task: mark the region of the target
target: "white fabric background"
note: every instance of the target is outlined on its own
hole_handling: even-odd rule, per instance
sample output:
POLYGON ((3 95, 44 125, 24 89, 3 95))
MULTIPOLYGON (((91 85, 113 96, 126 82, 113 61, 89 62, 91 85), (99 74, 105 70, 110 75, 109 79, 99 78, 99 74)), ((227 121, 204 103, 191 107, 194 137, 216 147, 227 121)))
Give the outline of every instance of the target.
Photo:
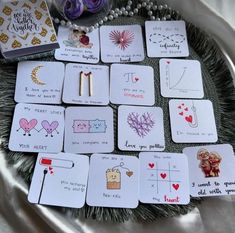
MULTIPOLYGON (((63 233, 82 232, 86 232, 107 233, 111 232, 148 233, 157 232, 192 233, 196 232, 201 233, 235 233, 235 197, 208 198, 200 205, 187 215, 170 218, 162 218, 153 223, 140 223, 126 222, 122 224, 106 223, 102 223, 91 220, 82 220, 84 221, 75 220, 70 216, 65 216, 64 214, 43 206, 32 205, 27 202, 27 188, 22 179, 18 176, 15 167, 10 169, 0 151, 0 232, 3 233, 42 233, 65 232, 63 233)), ((200 27, 204 29, 210 34, 214 36, 227 56, 232 73, 234 74, 235 49, 235 0, 165 0, 173 7, 179 9, 185 18, 200 27)))

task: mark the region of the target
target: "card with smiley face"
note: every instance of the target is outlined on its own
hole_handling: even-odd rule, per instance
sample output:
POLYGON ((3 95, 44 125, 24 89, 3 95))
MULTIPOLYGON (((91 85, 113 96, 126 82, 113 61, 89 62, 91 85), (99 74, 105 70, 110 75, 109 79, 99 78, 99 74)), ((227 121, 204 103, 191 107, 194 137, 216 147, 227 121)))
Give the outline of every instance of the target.
POLYGON ((189 143, 216 142, 218 139, 217 132, 214 114, 212 102, 208 100, 189 100, 181 99, 183 100, 175 99, 169 101, 170 120, 171 126, 171 132, 173 141, 177 143, 189 143))
POLYGON ((87 192, 87 196, 86 201, 88 205, 93 206, 111 207, 118 208, 137 208, 139 201, 138 202, 139 185, 139 161, 137 157, 133 156, 129 156, 113 154, 94 154, 91 156, 87 192))
POLYGON ((189 179, 188 162, 187 158, 184 154, 174 153, 152 152, 142 152, 139 154, 140 166, 140 201, 144 203, 167 204, 188 204, 190 200, 189 191, 189 179))
POLYGON ((65 112, 65 131, 64 148, 65 152, 72 153, 88 153, 111 152, 114 150, 114 142, 113 119, 113 112, 112 108, 108 107, 68 107, 65 112))
POLYGON ((9 149, 13 151, 34 152, 40 152, 57 153, 61 151, 63 147, 64 127, 64 108, 59 106, 54 106, 31 104, 26 104, 20 103, 16 105, 12 124, 9 142, 9 149))

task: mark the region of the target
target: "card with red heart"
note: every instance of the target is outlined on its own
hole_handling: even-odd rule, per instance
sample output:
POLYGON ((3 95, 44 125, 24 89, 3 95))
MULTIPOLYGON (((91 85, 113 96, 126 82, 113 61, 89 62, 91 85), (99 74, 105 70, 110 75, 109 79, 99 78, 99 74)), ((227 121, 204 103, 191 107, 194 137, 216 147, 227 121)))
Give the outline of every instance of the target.
POLYGON ((168 204, 188 204, 190 200, 189 191, 189 179, 188 162, 187 157, 183 154, 173 153, 151 152, 142 152, 139 154, 140 170, 140 191, 139 198, 141 202, 145 203, 168 204))
POLYGON ((164 130, 163 121, 163 110, 159 107, 150 107, 128 106, 120 106, 118 110, 118 146, 120 150, 129 151, 163 151, 165 148, 164 130))
POLYGON ((59 106, 54 106, 31 104, 26 104, 20 103, 16 105, 11 130, 9 142, 9 149, 13 151, 34 152, 40 152, 57 153, 61 151, 63 147, 64 125, 64 108, 59 106))
POLYGON ((107 105, 109 102, 109 67, 104 65, 94 65, 71 63, 66 64, 65 77, 63 93, 63 102, 67 103, 87 105, 107 105))
POLYGON ((151 106, 155 104, 154 82, 154 72, 153 68, 149 66, 138 65, 116 64, 111 65, 110 80, 110 101, 115 104, 119 104, 142 105, 151 106))
POLYGON ((89 156, 65 153, 52 154, 46 153, 39 153, 36 163, 29 192, 28 197, 29 202, 34 203, 46 205, 58 206, 76 208, 81 208, 85 204, 85 200, 87 184, 89 165, 89 156))
POLYGON ((215 119, 214 115, 212 102, 208 100, 189 100, 181 99, 183 100, 175 99, 169 101, 170 120, 172 137, 173 141, 177 143, 189 143, 216 142, 218 139, 215 119))

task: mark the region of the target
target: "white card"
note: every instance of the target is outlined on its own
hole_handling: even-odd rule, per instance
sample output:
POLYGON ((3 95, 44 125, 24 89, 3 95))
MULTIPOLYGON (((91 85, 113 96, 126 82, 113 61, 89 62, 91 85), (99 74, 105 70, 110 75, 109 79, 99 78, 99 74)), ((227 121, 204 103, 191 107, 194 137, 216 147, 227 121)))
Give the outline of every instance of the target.
POLYGON ((63 102, 68 103, 78 104, 95 105, 107 105, 109 102, 109 66, 93 65, 78 64, 72 63, 66 64, 65 78, 63 96, 63 102))
POLYGON ((64 108, 59 106, 38 105, 34 104, 26 104, 20 103, 16 105, 12 124, 9 142, 9 149, 13 151, 36 152, 44 152, 57 153, 61 151, 63 146, 64 128, 64 108))
POLYGON ((235 159, 233 149, 231 145, 227 144, 221 144, 219 145, 214 145, 194 147, 190 147, 184 148, 183 152, 188 156, 189 163, 190 191, 191 195, 195 197, 206 196, 235 195, 235 159))
POLYGON ((167 97, 190 98, 203 98, 204 95, 203 88, 201 70, 201 66, 199 61, 195 60, 168 59, 160 59, 160 75, 161 93, 163 97, 167 97))
POLYGON ((74 153, 88 153, 111 152, 114 150, 114 142, 113 119, 113 112, 112 108, 108 107, 67 107, 65 114, 65 135, 64 148, 65 152, 74 153))
POLYGON ((89 157, 84 155, 67 154, 67 153, 52 154, 40 153, 37 159, 29 191, 28 198, 29 202, 34 203, 40 204, 57 206, 75 208, 80 208, 84 206, 85 202, 87 183, 89 167, 89 157))
POLYGON ((147 107, 125 106, 120 106, 118 110, 118 146, 120 150, 129 151, 163 151, 165 148, 164 130, 163 121, 163 110, 159 107, 147 107))
POLYGON ((184 21, 146 21, 145 24, 146 33, 147 51, 148 57, 185 57, 189 56, 189 52, 187 40, 186 29, 184 21))
POLYGON ((190 200, 189 189, 189 181, 188 162, 187 158, 184 154, 172 153, 150 152, 142 152, 139 154, 140 166, 140 201, 144 203, 169 204, 188 204, 190 200))
POLYGON ((63 82, 64 78, 64 64, 60 62, 35 61, 34 61, 26 61, 18 63, 16 84, 15 91, 15 102, 38 103, 59 104, 61 103, 62 89, 63 82))
POLYGON ((104 26, 100 27, 101 54, 101 60, 106 63, 119 62, 136 62, 144 60, 144 52, 142 32, 140 25, 124 25, 120 26, 104 26))
POLYGON ((152 106, 155 102, 154 83, 154 73, 153 68, 149 66, 137 65, 113 64, 111 65, 110 80, 110 99, 112 103, 117 104, 123 104, 144 105, 148 105, 152 106))
POLYGON ((212 103, 208 100, 188 100, 182 99, 180 100, 177 99, 169 101, 170 118, 171 128, 171 132, 173 141, 177 143, 189 143, 216 142, 218 139, 212 103))
POLYGON ((79 31, 74 29, 68 29, 70 28, 60 26, 58 30, 58 40, 60 47, 60 48, 55 50, 55 58, 58 60, 71 61, 75 62, 92 63, 98 63, 99 61, 100 46, 99 39, 99 29, 96 29, 91 32, 87 33, 83 31, 79 31))
POLYGON ((111 207, 120 208, 136 208, 138 205, 139 181, 139 161, 137 157, 133 156, 129 156, 110 154, 92 154, 90 161, 90 166, 88 182, 87 195, 86 201, 88 205, 93 206, 111 207))

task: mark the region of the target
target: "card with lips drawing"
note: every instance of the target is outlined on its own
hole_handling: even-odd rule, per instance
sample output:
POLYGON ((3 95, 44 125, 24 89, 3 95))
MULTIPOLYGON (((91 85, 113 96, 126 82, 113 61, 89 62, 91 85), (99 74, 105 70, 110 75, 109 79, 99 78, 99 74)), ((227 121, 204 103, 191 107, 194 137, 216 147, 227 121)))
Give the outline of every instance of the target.
POLYGON ((34 104, 28 104, 18 103, 15 108, 9 141, 9 149, 13 151, 34 152, 40 152, 57 153, 61 151, 63 146, 64 128, 64 108, 59 106, 40 105, 34 104))
POLYGON ((110 63, 115 62, 115 63, 128 62, 138 62, 144 60, 145 55, 144 52, 142 30, 140 25, 123 25, 119 26, 101 26, 100 29, 101 56, 101 60, 106 63, 110 63))
POLYGON ((190 200, 189 189, 189 179, 188 162, 187 158, 184 154, 174 153, 152 152, 142 152, 139 154, 140 170, 140 187, 139 200, 144 203, 167 204, 188 204, 190 200))
POLYGON ((118 146, 120 150, 127 151, 163 151, 165 148, 164 130, 163 121, 163 110, 159 107, 150 107, 128 106, 120 106, 118 109, 118 146))
POLYGON ((147 53, 149 57, 185 57, 189 56, 189 52, 187 38, 185 22, 181 20, 175 21, 145 21, 146 38, 147 48, 147 53))
POLYGON ((171 127, 171 132, 173 141, 177 143, 189 143, 216 142, 218 139, 217 132, 212 102, 208 100, 191 100, 179 99, 169 100, 170 121, 171 127))
POLYGON ((154 72, 153 68, 149 66, 138 65, 116 64, 111 65, 110 78, 110 99, 112 103, 117 104, 143 105, 148 105, 152 106, 155 102, 154 81, 154 72))
POLYGON ((27 103, 57 104, 61 104, 62 90, 64 75, 65 65, 61 62, 34 61, 24 61, 18 63, 17 72, 16 84, 15 91, 15 96, 14 98, 16 102, 27 103))

